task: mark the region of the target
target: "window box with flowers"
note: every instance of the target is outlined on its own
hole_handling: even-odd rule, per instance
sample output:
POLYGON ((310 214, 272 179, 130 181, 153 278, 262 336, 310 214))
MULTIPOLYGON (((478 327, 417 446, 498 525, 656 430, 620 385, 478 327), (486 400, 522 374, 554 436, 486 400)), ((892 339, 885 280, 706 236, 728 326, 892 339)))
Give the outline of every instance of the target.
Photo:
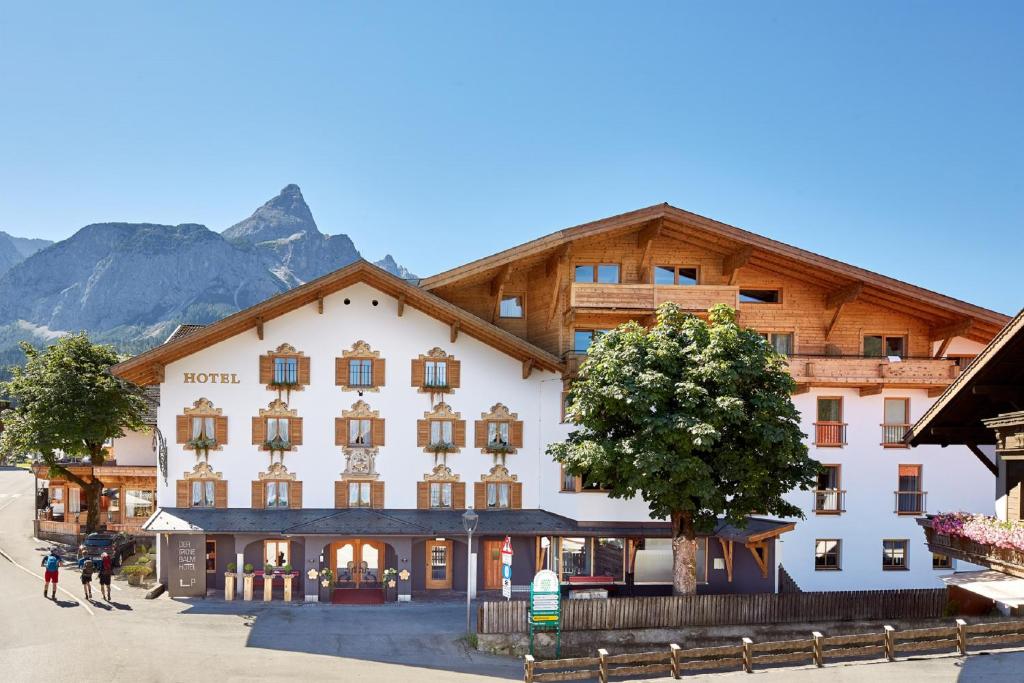
POLYGON ((183 414, 176 416, 176 442, 183 446, 185 450, 192 450, 200 457, 207 458, 210 450, 219 450, 228 443, 228 428, 227 417, 222 415, 222 409, 215 407, 207 398, 200 398, 194 402, 192 407, 185 408, 183 414))
POLYGON ((417 387, 420 393, 429 393, 433 404, 438 397, 452 393, 460 386, 461 378, 461 365, 459 361, 437 346, 428 352, 411 361, 411 385, 417 387))
POLYGON ((286 403, 279 398, 271 402, 267 409, 259 409, 259 417, 252 417, 252 443, 262 450, 283 455, 287 451, 291 451, 297 446, 302 445, 302 418, 297 416, 297 411, 288 408, 286 403))
POLYGON ((497 463, 504 463, 504 459, 507 454, 514 453, 523 446, 523 422, 517 419, 517 414, 513 413, 503 404, 499 403, 493 406, 489 412, 481 414, 481 419, 475 423, 475 446, 484 452, 494 454, 497 463))
POLYGON ((259 371, 260 383, 265 385, 268 389, 278 391, 279 396, 285 391, 290 399, 290 392, 301 390, 310 383, 310 359, 289 344, 285 343, 280 345, 277 349, 259 357, 259 371))

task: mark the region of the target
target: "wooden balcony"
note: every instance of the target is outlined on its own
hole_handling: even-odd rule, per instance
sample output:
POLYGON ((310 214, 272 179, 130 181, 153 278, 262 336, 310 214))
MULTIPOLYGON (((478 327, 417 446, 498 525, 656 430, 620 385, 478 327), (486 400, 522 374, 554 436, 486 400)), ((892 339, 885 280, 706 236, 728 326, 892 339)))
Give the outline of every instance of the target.
POLYGON ((651 312, 663 303, 671 302, 675 303, 685 310, 695 312, 705 312, 715 304, 724 303, 734 308, 738 306, 739 287, 724 285, 707 285, 679 286, 644 284, 612 284, 572 283, 570 295, 570 308, 592 311, 642 311, 651 312))
POLYGON ((842 447, 846 445, 846 423, 838 422, 814 422, 815 432, 815 445, 819 447, 842 447))
POLYGON ((917 523, 924 528, 927 544, 930 551, 988 568, 1024 579, 1024 553, 1011 548, 1002 548, 992 545, 981 544, 966 538, 938 533, 932 528, 930 518, 919 518, 917 523))
POLYGON ((960 370, 952 359, 910 358, 892 362, 885 358, 870 358, 847 356, 818 356, 792 355, 789 360, 790 372, 799 385, 860 388, 864 390, 879 390, 883 387, 920 388, 940 390, 948 386, 960 370))

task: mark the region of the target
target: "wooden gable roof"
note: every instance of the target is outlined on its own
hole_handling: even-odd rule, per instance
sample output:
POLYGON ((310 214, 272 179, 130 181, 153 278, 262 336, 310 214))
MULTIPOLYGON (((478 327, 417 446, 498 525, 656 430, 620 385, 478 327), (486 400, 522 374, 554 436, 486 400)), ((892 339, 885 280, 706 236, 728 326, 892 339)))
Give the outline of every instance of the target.
POLYGON ((840 296, 855 289, 860 300, 907 313, 926 320, 933 327, 935 339, 949 338, 949 333, 984 343, 988 342, 1010 319, 1006 315, 790 245, 674 207, 665 203, 564 229, 421 280, 420 287, 432 290, 494 277, 502 269, 528 268, 565 253, 575 240, 631 231, 650 230, 657 234, 690 241, 739 265, 748 265, 803 280, 840 296))
POLYGON ((112 367, 112 373, 138 385, 156 384, 163 381, 163 369, 166 365, 226 339, 254 329, 261 333, 265 322, 306 305, 318 304, 326 296, 357 283, 366 283, 384 294, 397 298, 402 306, 409 306, 452 326, 453 334, 464 333, 522 361, 525 365, 559 373, 564 369, 560 359, 544 350, 364 260, 360 260, 338 270, 266 300, 185 335, 170 339, 163 344, 112 367))

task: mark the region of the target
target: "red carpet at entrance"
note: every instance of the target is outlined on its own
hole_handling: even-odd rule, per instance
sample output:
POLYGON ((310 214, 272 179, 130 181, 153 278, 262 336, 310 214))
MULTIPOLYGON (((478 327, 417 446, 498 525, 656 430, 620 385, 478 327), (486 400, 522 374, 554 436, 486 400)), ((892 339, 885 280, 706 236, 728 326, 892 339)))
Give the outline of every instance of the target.
POLYGON ((384 604, 384 593, 383 589, 369 588, 350 588, 346 589, 333 589, 331 601, 334 604, 384 604))

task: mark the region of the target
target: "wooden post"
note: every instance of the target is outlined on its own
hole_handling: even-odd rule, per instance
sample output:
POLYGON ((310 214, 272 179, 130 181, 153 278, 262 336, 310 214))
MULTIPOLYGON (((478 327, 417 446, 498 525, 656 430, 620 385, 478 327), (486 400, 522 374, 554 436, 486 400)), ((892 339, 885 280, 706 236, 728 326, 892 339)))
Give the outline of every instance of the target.
POLYGON ((598 649, 599 665, 599 679, 600 683, 608 683, 608 671, 606 659, 608 655, 608 651, 602 648, 598 649))
POLYGON ((534 677, 534 663, 535 661, 533 656, 529 654, 524 656, 524 683, 533 683, 534 677))
POLYGON ((265 602, 270 602, 272 599, 272 585, 273 575, 272 573, 268 574, 265 572, 263 577, 264 581, 263 592, 263 598, 265 602))
POLYGON ((965 656, 967 655, 967 625, 965 620, 961 619, 956 619, 957 635, 956 637, 957 641, 957 648, 960 655, 965 656))
POLYGON ((745 636, 742 640, 743 651, 742 656, 743 665, 745 673, 753 673, 752 652, 752 648, 753 640, 745 636))
POLYGON ((820 632, 814 631, 812 633, 813 641, 813 657, 815 665, 819 668, 823 667, 823 636, 820 632))
POLYGON ((671 666, 671 671, 673 678, 678 679, 680 678, 679 657, 680 647, 676 644, 670 644, 670 652, 671 658, 670 662, 671 666))
POLYGON ((895 662, 895 644, 894 640, 895 628, 889 625, 884 625, 884 648, 886 659, 890 662, 895 662))

